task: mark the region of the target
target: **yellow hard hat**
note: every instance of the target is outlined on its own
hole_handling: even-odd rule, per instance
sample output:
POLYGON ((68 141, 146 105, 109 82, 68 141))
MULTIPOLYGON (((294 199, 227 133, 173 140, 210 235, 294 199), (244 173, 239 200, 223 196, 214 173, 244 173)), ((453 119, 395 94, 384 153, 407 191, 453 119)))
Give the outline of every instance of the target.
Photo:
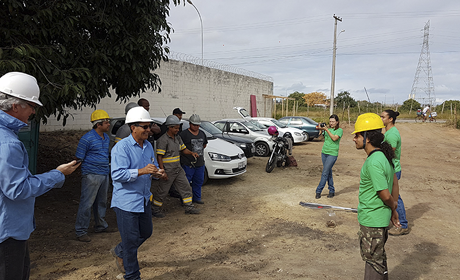
POLYGON ((110 118, 107 112, 103 110, 95 110, 91 115, 91 122, 93 122, 99 120, 110 119, 110 118))
POLYGON ((357 120, 355 123, 355 131, 351 134, 355 134, 359 132, 368 131, 384 128, 385 126, 380 116, 374 113, 366 113, 358 116, 357 120))

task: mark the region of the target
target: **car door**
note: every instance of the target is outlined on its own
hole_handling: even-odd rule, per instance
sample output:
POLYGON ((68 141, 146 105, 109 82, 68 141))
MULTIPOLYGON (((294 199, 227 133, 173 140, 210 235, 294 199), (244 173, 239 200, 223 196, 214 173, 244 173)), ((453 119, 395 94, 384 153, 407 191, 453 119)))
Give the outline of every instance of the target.
POLYGON ((249 132, 247 128, 240 123, 238 122, 229 122, 228 125, 228 133, 229 135, 238 136, 246 138, 249 138, 249 132))
POLYGON ((291 126, 302 130, 306 129, 304 127, 304 125, 301 118, 297 117, 292 117, 289 124, 291 126))

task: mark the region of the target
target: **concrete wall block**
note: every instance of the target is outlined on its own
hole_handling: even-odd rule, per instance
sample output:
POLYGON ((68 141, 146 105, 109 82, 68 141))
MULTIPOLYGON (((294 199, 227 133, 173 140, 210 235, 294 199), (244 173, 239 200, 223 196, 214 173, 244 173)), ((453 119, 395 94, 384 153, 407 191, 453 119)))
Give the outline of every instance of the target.
MULTIPOLYGON (((201 118, 211 121, 226 118, 240 118, 233 108, 237 106, 244 107, 250 111, 250 95, 256 95, 257 105, 259 116, 263 115, 265 103, 262 94, 273 95, 273 83, 268 81, 193 64, 175 60, 170 61, 161 63, 161 67, 155 71, 160 76, 161 82, 161 92, 149 90, 143 93, 138 97, 133 97, 125 103, 116 100, 115 91, 111 90, 112 97, 106 97, 97 105, 96 109, 103 109, 112 117, 123 117, 126 104, 130 102, 137 102, 139 98, 145 98, 150 101, 150 116, 155 117, 163 117, 172 114, 173 109, 178 107, 186 112, 185 119, 194 113, 199 114, 201 118)), ((53 116, 48 119, 48 124, 39 126, 41 131, 67 130, 86 130, 92 127, 89 121, 91 114, 95 109, 90 107, 86 107, 79 110, 68 110, 72 116, 67 121, 67 125, 63 128, 62 121, 58 121, 53 116)), ((266 99, 268 115, 273 105, 271 99, 266 99)))

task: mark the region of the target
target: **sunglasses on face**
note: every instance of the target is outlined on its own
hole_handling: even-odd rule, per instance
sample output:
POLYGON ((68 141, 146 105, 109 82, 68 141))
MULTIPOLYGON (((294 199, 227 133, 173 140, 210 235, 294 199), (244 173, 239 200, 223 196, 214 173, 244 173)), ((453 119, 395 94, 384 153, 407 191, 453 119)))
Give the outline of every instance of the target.
POLYGON ((135 124, 135 126, 143 128, 145 130, 149 129, 151 126, 152 125, 142 125, 142 126, 138 124, 135 124))
POLYGON ((34 110, 36 110, 38 106, 39 105, 28 103, 30 102, 26 102, 26 104, 32 108, 34 110))

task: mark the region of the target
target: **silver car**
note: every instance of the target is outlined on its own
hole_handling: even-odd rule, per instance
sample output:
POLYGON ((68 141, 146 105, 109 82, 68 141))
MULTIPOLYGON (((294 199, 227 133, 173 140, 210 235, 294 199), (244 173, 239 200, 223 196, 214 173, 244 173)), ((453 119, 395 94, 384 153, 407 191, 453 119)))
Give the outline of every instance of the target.
POLYGON ((242 137, 253 140, 255 144, 255 155, 260 156, 268 156, 273 148, 274 142, 270 139, 272 138, 268 133, 266 129, 262 129, 263 125, 258 124, 253 122, 249 120, 239 119, 226 119, 213 122, 212 123, 224 133, 229 135, 242 137))

